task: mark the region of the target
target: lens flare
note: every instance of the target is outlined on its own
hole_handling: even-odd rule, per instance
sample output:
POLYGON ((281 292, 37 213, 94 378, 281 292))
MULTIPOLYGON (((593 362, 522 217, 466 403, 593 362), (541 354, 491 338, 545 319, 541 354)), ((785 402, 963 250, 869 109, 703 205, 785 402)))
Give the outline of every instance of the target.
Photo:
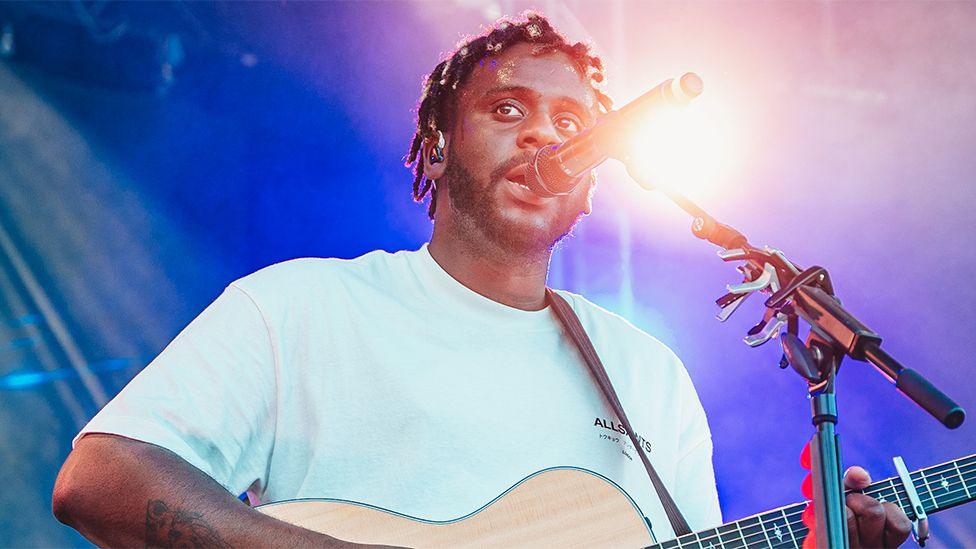
POLYGON ((713 195, 730 176, 735 147, 728 131, 728 117, 706 98, 701 97, 685 107, 656 113, 633 137, 631 158, 627 164, 631 175, 644 187, 682 193, 692 198, 701 198, 713 195))

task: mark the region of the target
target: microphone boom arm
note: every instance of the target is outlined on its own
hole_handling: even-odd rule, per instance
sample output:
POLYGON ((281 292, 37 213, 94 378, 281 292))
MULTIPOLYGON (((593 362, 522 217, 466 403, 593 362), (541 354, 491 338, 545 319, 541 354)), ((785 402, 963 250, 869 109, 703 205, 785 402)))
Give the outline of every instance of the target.
POLYGON ((772 312, 801 318, 809 324, 814 334, 854 360, 869 362, 905 395, 950 429, 956 428, 964 422, 965 412, 954 401, 936 388, 917 372, 905 367, 881 349, 882 338, 845 309, 834 295, 829 275, 825 269, 818 267, 802 270, 777 250, 769 248, 759 249, 750 244, 744 235, 732 227, 718 222, 696 204, 683 195, 670 191, 663 191, 674 203, 693 216, 692 231, 696 237, 710 242, 722 248, 720 254, 725 261, 744 260, 746 282, 753 281, 767 264, 774 268, 782 287, 775 290, 763 305, 772 312))

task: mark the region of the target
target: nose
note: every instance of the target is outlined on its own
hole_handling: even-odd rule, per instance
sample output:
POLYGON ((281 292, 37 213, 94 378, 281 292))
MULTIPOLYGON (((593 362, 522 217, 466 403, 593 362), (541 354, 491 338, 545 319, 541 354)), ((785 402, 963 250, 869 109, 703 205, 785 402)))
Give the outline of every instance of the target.
POLYGON ((517 146, 521 149, 526 149, 537 150, 543 147, 553 144, 557 144, 562 141, 558 132, 547 116, 543 116, 543 113, 538 113, 533 116, 525 120, 517 136, 517 146))

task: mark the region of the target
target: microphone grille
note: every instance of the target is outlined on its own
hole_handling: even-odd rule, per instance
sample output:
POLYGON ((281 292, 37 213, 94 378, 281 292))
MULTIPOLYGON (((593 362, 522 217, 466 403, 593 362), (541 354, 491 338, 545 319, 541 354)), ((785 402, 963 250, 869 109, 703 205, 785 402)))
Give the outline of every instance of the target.
POLYGON ((541 149, 537 152, 536 159, 534 163, 538 184, 551 194, 564 194, 572 191, 578 182, 576 177, 566 173, 561 169, 559 159, 553 157, 558 149, 558 145, 549 145, 541 149))

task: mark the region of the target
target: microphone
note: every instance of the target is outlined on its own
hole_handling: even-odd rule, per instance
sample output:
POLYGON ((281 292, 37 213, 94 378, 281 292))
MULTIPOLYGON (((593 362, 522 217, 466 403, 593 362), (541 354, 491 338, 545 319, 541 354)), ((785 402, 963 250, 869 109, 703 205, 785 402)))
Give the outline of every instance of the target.
POLYGON ((539 149, 531 163, 526 168, 524 183, 536 194, 544 198, 571 193, 581 180, 580 176, 585 174, 610 157, 619 158, 626 156, 629 148, 627 142, 633 134, 635 129, 645 122, 648 116, 661 109, 683 106, 702 93, 703 85, 700 76, 689 72, 677 79, 667 80, 621 108, 605 115, 592 127, 558 145, 550 145, 539 149))

